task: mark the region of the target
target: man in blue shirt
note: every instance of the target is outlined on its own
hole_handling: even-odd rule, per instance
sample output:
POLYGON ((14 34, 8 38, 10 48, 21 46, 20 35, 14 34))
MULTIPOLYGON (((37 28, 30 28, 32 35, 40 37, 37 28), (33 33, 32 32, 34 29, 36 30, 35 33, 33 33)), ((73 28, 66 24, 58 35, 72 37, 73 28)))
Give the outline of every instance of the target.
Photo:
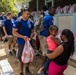
POLYGON ((18 17, 22 16, 22 8, 18 14, 18 17))
MULTIPOLYGON (((23 9, 22 12, 22 19, 21 17, 20 21, 16 21, 14 25, 13 26, 13 35, 17 37, 18 49, 18 53, 19 65, 20 71, 20 75, 24 75, 23 72, 23 64, 21 59, 24 46, 25 42, 26 44, 27 39, 31 38, 33 36, 31 35, 34 31, 34 29, 33 31, 34 27, 33 23, 29 20, 30 16, 30 13, 28 9, 23 9)), ((27 63, 26 72, 26 73, 30 73, 29 68, 29 63, 27 63)))
POLYGON ((44 24, 43 24, 45 29, 41 32, 41 35, 46 37, 48 34, 48 30, 51 25, 53 25, 53 17, 55 13, 55 9, 53 8, 49 8, 49 14, 44 16, 44 24))
POLYGON ((4 20, 6 18, 4 17, 5 13, 3 11, 0 17, 0 20, 4 20))
POLYGON ((41 47, 42 55, 43 53, 43 58, 41 59, 43 59, 42 62, 43 62, 42 65, 45 63, 46 58, 45 54, 47 53, 47 48, 46 37, 48 36, 49 28, 52 24, 53 26, 53 17, 55 13, 55 9, 53 7, 49 8, 48 12, 49 10, 48 15, 45 15, 44 17, 44 21, 43 26, 44 24, 44 29, 41 33, 39 37, 41 47))
POLYGON ((8 12, 7 14, 7 18, 4 22, 3 26, 3 30, 5 35, 5 39, 9 40, 8 41, 8 46, 10 56, 11 55, 13 55, 12 51, 12 49, 14 53, 16 53, 14 49, 15 48, 10 48, 13 46, 14 47, 15 46, 15 42, 16 40, 14 36, 12 35, 12 31, 13 23, 12 18, 13 16, 11 12, 8 12))
POLYGON ((2 27, 3 21, 6 19, 4 17, 5 13, 3 11, 2 14, 0 16, 0 40, 2 41, 3 34, 2 31, 3 31, 2 27))

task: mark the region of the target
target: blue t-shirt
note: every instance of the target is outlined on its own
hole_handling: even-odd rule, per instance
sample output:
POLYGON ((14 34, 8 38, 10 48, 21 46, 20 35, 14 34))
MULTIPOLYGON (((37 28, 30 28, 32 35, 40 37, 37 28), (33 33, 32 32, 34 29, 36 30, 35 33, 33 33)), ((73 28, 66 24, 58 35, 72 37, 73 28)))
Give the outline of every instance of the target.
POLYGON ((4 21, 3 26, 5 26, 6 30, 8 35, 12 35, 12 29, 13 25, 12 21, 7 19, 7 20, 4 21))
MULTIPOLYGON (((26 21, 25 22, 22 18, 20 22, 21 24, 20 29, 19 26, 18 19, 13 26, 13 28, 19 29, 18 32, 20 34, 24 36, 26 36, 30 38, 32 28, 33 29, 34 29, 34 25, 31 21, 30 23, 30 20, 26 21)), ((24 39, 20 38, 17 38, 17 43, 20 44, 25 44, 25 43, 24 39)))
POLYGON ((21 16, 21 12, 19 12, 18 15, 19 18, 21 16))
POLYGON ((50 15, 46 15, 44 18, 44 23, 43 24, 45 28, 41 33, 41 35, 46 37, 48 35, 48 31, 50 26, 53 25, 53 17, 50 15))
POLYGON ((0 16, 0 20, 5 20, 4 16, 0 16))

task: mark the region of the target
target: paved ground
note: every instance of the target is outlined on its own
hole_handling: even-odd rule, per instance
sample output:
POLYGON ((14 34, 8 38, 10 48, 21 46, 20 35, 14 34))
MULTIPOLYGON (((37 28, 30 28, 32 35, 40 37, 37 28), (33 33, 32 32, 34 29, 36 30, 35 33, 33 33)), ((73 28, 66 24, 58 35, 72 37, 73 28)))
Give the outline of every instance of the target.
POLYGON ((74 67, 69 65, 64 74, 67 75, 76 75, 76 68, 74 68, 74 67))
MULTIPOLYGON (((4 59, 7 59, 11 65, 14 71, 15 75, 19 75, 19 72, 18 71, 19 71, 18 64, 17 60, 14 54, 13 56, 9 56, 8 51, 7 51, 7 47, 6 44, 0 43, 0 60, 4 60, 4 59)), ((34 62, 30 65, 30 69, 33 74, 33 75, 37 75, 37 72, 41 65, 40 65, 41 64, 41 57, 40 56, 35 58, 34 62)), ((75 62, 72 62, 72 60, 71 61, 69 61, 69 64, 72 64, 68 66, 68 68, 66 69, 66 71, 64 72, 65 75, 76 75, 76 68, 75 67, 76 67, 76 63, 75 62), (72 67, 71 65, 73 65, 72 67), (74 66, 74 67, 73 67, 74 66)))

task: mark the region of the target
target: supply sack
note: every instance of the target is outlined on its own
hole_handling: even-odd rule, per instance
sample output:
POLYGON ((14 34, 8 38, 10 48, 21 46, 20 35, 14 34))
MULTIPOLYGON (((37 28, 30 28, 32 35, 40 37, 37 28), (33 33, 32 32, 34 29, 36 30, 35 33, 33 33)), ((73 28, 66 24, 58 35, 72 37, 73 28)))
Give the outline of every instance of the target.
POLYGON ((27 63, 32 62, 34 58, 34 54, 35 54, 33 49, 29 41, 27 41, 24 46, 23 52, 22 55, 22 61, 23 63, 27 63))

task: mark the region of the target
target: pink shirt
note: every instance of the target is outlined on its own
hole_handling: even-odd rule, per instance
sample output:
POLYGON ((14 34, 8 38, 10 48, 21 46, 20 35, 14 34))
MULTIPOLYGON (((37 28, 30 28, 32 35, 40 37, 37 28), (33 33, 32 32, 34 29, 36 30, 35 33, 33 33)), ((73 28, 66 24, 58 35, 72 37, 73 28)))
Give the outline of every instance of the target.
POLYGON ((57 48, 57 44, 51 39, 51 36, 48 36, 46 40, 47 40, 48 49, 51 51, 53 51, 57 48))

